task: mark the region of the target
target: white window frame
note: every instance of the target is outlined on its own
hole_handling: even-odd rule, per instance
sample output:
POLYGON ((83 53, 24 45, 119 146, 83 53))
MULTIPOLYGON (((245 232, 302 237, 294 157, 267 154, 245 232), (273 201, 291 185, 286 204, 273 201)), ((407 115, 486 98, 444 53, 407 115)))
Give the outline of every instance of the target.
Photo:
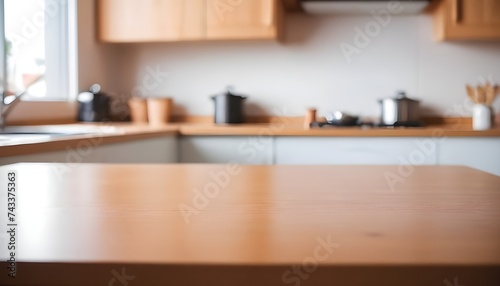
POLYGON ((46 45, 47 54, 46 61, 57 61, 58 68, 51 74, 49 78, 58 78, 58 94, 48 95, 47 98, 39 99, 29 98, 30 101, 75 101, 78 90, 78 79, 77 74, 78 70, 77 47, 77 0, 45 0, 52 1, 60 5, 60 11, 64 11, 63 13, 59 12, 54 20, 47 22, 48 31, 46 33, 47 40, 46 45))
MULTIPOLYGON (((21 101, 12 111, 8 118, 8 122, 25 123, 51 122, 61 119, 75 118, 76 114, 76 99, 78 92, 78 11, 78 0, 51 0, 60 4, 65 13, 59 13, 61 14, 56 21, 49 21, 48 26, 52 22, 58 38, 63 40, 57 49, 58 54, 62 60, 57 63, 60 67, 56 76, 62 78, 61 83, 61 89, 64 93, 57 95, 50 95, 43 99, 27 98, 21 101)), ((4 14, 4 0, 0 0, 2 7, 0 10, 2 19, 4 14)), ((0 40, 0 45, 4 47, 4 39, 2 36, 0 40)), ((0 68, 3 68, 3 58, 0 62, 0 68)))

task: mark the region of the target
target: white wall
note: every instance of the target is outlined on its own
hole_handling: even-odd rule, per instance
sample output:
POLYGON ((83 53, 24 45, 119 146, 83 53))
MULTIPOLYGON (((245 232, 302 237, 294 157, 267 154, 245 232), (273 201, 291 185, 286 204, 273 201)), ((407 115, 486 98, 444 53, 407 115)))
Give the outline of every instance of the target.
POLYGON ((120 46, 109 45, 101 43, 97 40, 96 13, 95 1, 91 0, 78 0, 78 68, 79 78, 78 83, 80 92, 87 89, 94 83, 100 83, 104 89, 114 89, 118 88, 115 81, 119 78, 115 74, 120 70, 116 68, 119 57, 120 46))
MULTIPOLYGON (((463 104, 466 97, 464 84, 476 84, 480 76, 487 77, 491 75, 496 82, 500 84, 500 42, 434 42, 432 38, 432 20, 428 15, 394 17, 389 25, 359 54, 352 57, 352 62, 348 63, 340 48, 342 41, 352 45, 356 27, 364 28, 367 23, 374 19, 370 16, 313 16, 294 14, 288 16, 286 27, 287 34, 285 43, 240 41, 169 43, 126 45, 122 50, 121 61, 123 65, 113 71, 120 80, 120 92, 131 92, 135 84, 140 86, 147 72, 147 67, 154 68, 159 65, 160 70, 171 75, 149 91, 149 95, 173 96, 177 104, 183 106, 175 112, 199 115, 211 115, 214 109, 208 97, 232 83, 240 91, 250 96, 247 107, 250 114, 274 114, 273 109, 286 107, 287 115, 298 116, 304 114, 305 108, 312 106, 319 107, 319 113, 338 109, 371 116, 378 115, 377 99, 392 95, 398 89, 406 89, 411 96, 423 100, 425 114, 469 116, 468 112, 461 112, 452 106, 463 104)), ((494 106, 500 111, 500 99, 494 106)))

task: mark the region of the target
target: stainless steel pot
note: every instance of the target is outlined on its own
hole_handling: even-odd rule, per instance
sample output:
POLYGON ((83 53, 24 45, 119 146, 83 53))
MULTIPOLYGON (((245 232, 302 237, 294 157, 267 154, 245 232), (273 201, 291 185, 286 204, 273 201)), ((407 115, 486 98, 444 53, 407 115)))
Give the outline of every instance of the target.
POLYGON ((396 97, 392 98, 386 98, 379 101, 381 105, 381 124, 390 126, 394 125, 401 126, 412 126, 419 125, 420 121, 419 106, 419 101, 407 97, 405 91, 399 91, 396 97))

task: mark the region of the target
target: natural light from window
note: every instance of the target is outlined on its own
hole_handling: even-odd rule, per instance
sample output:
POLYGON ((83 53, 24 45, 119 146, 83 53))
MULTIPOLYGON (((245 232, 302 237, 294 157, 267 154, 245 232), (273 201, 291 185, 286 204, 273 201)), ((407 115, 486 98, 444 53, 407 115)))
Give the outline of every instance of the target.
POLYGON ((25 92, 22 100, 48 101, 61 100, 68 100, 72 91, 72 75, 75 71, 71 64, 73 53, 70 49, 75 46, 70 43, 72 30, 71 23, 77 13, 70 13, 71 0, 4 0, 4 17, 5 23, 7 75, 8 85, 8 94, 19 94, 25 92))

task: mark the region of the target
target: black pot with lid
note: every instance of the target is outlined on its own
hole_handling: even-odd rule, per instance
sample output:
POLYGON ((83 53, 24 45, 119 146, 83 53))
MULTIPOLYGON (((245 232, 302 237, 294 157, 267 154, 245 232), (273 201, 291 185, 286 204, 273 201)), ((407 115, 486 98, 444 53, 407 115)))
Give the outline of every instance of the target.
POLYGON ((225 92, 215 95, 211 97, 214 102, 215 108, 214 122, 217 124, 239 124, 244 122, 244 102, 246 98, 245 96, 239 95, 234 92, 234 87, 228 86, 225 92))

